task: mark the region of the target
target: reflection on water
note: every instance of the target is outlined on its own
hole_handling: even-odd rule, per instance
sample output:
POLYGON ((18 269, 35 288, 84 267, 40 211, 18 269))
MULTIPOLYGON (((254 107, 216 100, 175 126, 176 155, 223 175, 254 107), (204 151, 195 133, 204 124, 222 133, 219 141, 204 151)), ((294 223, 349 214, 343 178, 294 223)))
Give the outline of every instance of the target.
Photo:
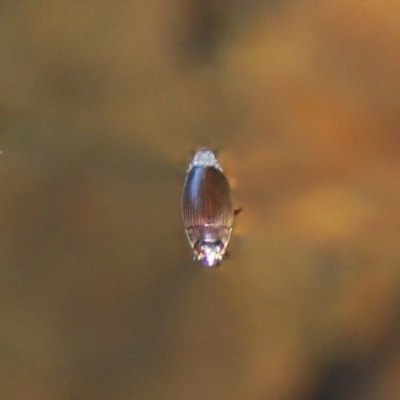
POLYGON ((398 309, 400 223, 398 91, 400 83, 397 71, 400 8, 388 3, 298 2, 248 3, 144 2, 108 3, 51 2, 36 0, 29 3, 5 4, 0 31, 2 89, 0 95, 1 124, 0 269, 1 360, 0 397, 10 399, 301 399, 397 399, 399 362, 398 309), (191 153, 203 145, 215 150, 233 189, 234 205, 244 210, 236 219, 228 260, 217 270, 208 270, 192 262, 180 215, 181 188, 191 153))

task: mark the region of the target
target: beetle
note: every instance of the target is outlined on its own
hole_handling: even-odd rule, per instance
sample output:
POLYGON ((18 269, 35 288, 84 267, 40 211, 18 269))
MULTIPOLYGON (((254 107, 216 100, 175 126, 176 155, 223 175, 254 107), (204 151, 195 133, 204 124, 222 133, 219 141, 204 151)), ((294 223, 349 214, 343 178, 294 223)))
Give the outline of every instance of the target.
POLYGON ((201 260, 206 267, 215 267, 219 265, 221 260, 226 257, 226 249, 232 232, 234 216, 241 210, 233 210, 230 186, 213 152, 206 148, 202 148, 196 152, 189 166, 183 186, 181 202, 183 223, 188 240, 193 250, 195 260, 201 260))

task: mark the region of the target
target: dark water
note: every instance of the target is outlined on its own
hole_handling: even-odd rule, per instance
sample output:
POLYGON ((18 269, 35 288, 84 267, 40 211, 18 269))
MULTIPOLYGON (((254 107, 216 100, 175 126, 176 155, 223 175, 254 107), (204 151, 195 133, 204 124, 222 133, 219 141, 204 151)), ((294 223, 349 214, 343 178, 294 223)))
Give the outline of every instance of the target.
POLYGON ((229 1, 36 1, 1 2, 0 25, 0 333, 0 399, 101 399, 279 400, 398 399, 400 395, 399 285, 400 237, 400 167, 399 72, 400 6, 393 2, 229 1), (192 152, 203 145, 215 150, 233 188, 235 207, 242 207, 229 248, 231 257, 217 270, 208 270, 193 262, 180 217, 180 191, 192 152))

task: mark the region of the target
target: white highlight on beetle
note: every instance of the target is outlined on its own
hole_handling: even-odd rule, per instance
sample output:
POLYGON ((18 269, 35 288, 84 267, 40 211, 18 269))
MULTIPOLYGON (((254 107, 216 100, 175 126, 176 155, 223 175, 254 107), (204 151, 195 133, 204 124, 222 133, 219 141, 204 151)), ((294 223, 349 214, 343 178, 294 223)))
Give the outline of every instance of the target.
POLYGON ((213 167, 221 171, 222 171, 222 169, 217 160, 214 154, 209 150, 205 148, 203 148, 196 152, 192 161, 190 165, 189 164, 188 172, 194 167, 213 167))

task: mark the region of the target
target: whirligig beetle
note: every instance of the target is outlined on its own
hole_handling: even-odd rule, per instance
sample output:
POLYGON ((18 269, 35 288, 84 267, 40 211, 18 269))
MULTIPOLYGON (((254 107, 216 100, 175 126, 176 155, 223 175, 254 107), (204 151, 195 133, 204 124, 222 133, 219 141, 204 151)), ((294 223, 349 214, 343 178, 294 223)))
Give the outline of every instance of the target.
POLYGON ((240 210, 233 210, 230 186, 214 154, 205 147, 196 152, 192 161, 189 166, 183 187, 181 203, 182 209, 182 217, 187 237, 194 253, 194 260, 201 260, 206 267, 217 267, 221 260, 226 257, 226 250, 232 230, 234 217, 240 210))

